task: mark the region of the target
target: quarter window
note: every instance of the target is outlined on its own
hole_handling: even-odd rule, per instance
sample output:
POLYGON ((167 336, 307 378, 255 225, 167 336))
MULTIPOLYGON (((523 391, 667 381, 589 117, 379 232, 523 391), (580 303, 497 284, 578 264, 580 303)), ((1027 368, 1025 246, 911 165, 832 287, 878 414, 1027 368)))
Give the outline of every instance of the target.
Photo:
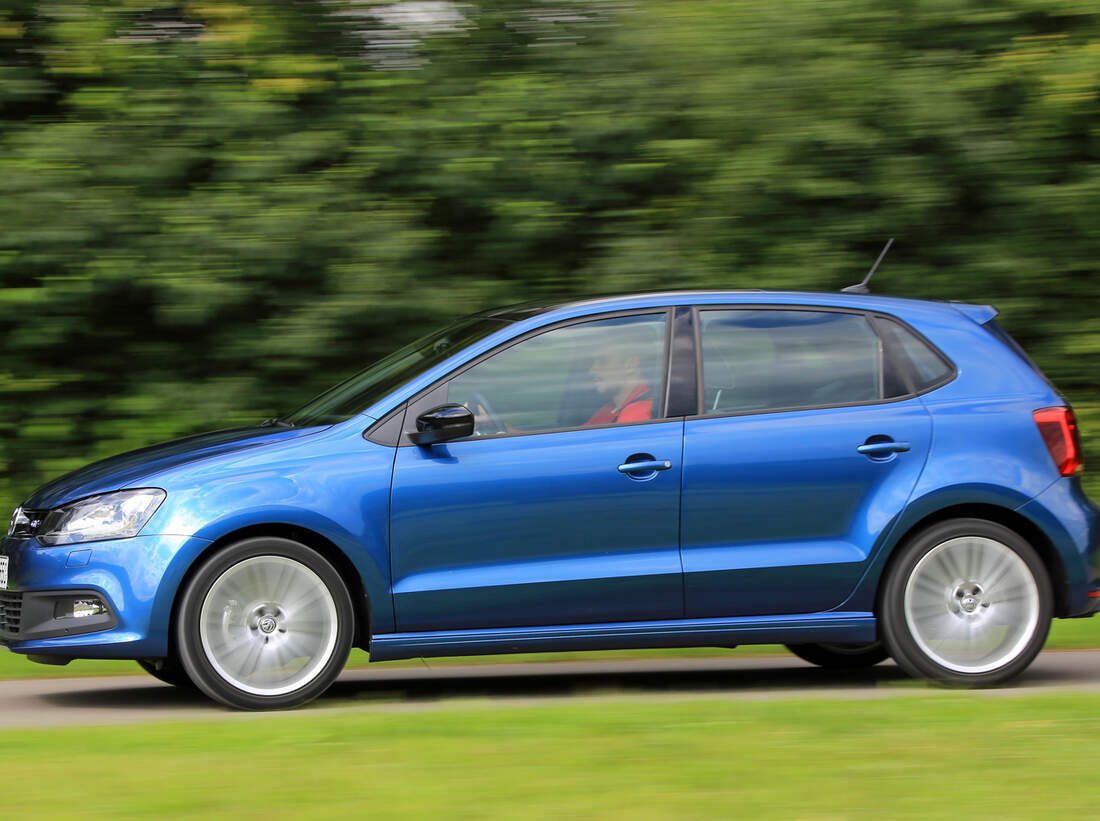
POLYGON ((475 435, 486 436, 643 421, 660 416, 665 354, 665 312, 584 322, 561 327, 524 340, 489 357, 453 378, 447 385, 446 402, 464 404, 476 414, 475 435))
POLYGON ((884 318, 878 321, 887 341, 900 360, 900 364, 907 369, 915 392, 921 392, 941 382, 951 373, 952 367, 944 358, 926 343, 898 322, 884 318))
POLYGON ((907 392, 885 373, 882 343, 863 314, 802 310, 733 309, 700 311, 705 414, 713 414, 835 405, 873 401, 907 392))

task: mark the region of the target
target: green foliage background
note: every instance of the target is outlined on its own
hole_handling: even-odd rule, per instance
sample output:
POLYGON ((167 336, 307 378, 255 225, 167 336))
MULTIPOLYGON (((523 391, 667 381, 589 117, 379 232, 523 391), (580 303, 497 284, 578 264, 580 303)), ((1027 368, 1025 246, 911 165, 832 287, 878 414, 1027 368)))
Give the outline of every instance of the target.
POLYGON ((834 289, 859 279, 887 236, 899 238, 875 285, 888 294, 996 303, 1006 324, 1079 408, 1093 451, 1100 442, 1100 403, 1093 379, 1100 361, 1100 9, 1093 0, 636 0, 630 3, 517 0, 392 5, 344 0, 166 3, 132 0, 8 0, 0 12, 0 499, 10 508, 42 481, 95 458, 186 433, 248 422, 292 408, 334 380, 457 314, 534 298, 654 288, 703 286, 834 289))

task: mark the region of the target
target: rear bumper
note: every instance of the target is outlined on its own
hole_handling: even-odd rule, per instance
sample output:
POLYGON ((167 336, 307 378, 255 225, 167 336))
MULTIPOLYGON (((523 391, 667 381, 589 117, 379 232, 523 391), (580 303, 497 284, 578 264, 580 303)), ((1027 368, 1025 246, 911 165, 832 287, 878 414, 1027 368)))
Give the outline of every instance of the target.
POLYGON ((45 548, 34 538, 0 540, 0 555, 9 556, 9 587, 3 593, 5 614, 0 631, 0 644, 18 653, 65 658, 132 658, 161 657, 167 654, 172 603, 182 575, 192 558, 209 545, 209 541, 186 536, 139 536, 133 538, 45 548), (58 618, 60 603, 78 597, 85 598, 97 597, 107 605, 107 613, 81 618, 58 618))
POLYGON ((1100 577, 1093 580, 1089 586, 1086 596, 1088 604, 1087 611, 1077 614, 1080 616, 1087 616, 1091 617, 1100 611, 1100 577))
POLYGON ((1077 477, 1059 479, 1038 496, 1019 508, 1018 512, 1034 522, 1050 539, 1056 549, 1064 570, 1064 586, 1058 597, 1062 607, 1056 615, 1067 617, 1088 616, 1100 611, 1100 597, 1089 594, 1100 592, 1100 511, 1084 493, 1077 477))

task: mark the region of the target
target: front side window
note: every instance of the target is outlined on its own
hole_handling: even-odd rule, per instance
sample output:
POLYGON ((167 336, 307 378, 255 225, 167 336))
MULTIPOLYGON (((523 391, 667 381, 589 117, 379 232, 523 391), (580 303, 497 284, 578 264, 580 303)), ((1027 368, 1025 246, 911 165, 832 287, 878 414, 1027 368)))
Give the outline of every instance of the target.
POLYGON ((476 414, 475 435, 486 436, 644 421, 659 417, 665 358, 665 312, 584 322, 554 329, 517 343, 493 355, 454 377, 447 385, 446 402, 464 404, 476 414))
POLYGON ((882 343, 863 314, 806 310, 733 309, 700 311, 705 414, 716 414, 837 405, 873 401, 906 392, 894 387, 884 371, 882 343))

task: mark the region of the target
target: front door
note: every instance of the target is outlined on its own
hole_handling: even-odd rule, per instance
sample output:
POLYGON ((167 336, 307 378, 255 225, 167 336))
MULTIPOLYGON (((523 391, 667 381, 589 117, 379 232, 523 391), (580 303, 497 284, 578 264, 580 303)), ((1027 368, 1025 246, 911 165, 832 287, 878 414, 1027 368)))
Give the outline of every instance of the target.
MULTIPOLYGON (((662 419, 666 315, 665 311, 574 323, 524 338, 465 369, 429 393, 430 403, 457 402, 467 405, 477 417, 475 437, 429 447, 401 445, 396 459, 391 504, 391 560, 397 630, 406 631, 589 623, 679 618, 684 613, 678 539, 683 421, 662 419)), ((414 416, 426 403, 413 401, 408 415, 414 416)))

